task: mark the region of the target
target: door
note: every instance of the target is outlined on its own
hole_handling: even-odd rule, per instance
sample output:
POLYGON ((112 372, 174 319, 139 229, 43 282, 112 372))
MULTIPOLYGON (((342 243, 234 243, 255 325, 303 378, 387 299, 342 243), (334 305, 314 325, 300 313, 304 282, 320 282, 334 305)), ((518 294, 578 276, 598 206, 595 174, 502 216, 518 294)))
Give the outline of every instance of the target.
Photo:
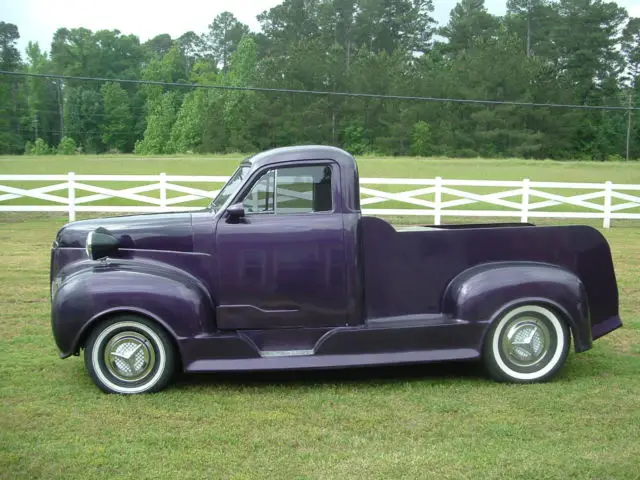
POLYGON ((345 253, 342 216, 337 207, 339 170, 335 163, 273 167, 258 174, 257 179, 242 200, 246 215, 239 220, 220 219, 216 230, 216 244, 219 288, 217 316, 218 327, 225 329, 256 329, 337 326, 347 322, 347 298, 345 253))

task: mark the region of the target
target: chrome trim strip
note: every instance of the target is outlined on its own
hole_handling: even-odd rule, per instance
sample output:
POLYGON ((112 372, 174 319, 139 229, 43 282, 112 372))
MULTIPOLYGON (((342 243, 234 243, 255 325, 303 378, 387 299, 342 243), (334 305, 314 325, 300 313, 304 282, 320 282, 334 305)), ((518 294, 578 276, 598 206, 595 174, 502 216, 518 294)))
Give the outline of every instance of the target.
POLYGON ((315 354, 313 349, 308 349, 306 350, 296 350, 274 351, 259 351, 260 357, 275 357, 296 356, 306 356, 315 354))

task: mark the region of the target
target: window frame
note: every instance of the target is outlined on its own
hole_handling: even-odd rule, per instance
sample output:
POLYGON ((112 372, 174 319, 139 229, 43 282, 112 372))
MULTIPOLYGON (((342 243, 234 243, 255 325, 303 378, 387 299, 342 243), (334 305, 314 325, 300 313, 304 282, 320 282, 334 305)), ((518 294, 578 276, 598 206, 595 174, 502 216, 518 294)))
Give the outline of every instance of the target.
POLYGON ((274 170, 274 207, 272 211, 250 212, 245 212, 245 216, 266 215, 280 216, 333 214, 337 212, 336 189, 339 182, 339 166, 335 161, 327 159, 325 160, 310 161, 307 163, 299 163, 289 164, 285 163, 279 164, 266 165, 256 171, 252 176, 253 178, 248 182, 244 188, 237 192, 236 198, 232 203, 243 203, 258 182, 271 171, 274 170), (302 167, 329 167, 331 171, 331 209, 320 211, 292 212, 278 213, 277 208, 277 185, 278 171, 284 169, 300 168, 302 167))
POLYGON ((246 192, 241 193, 241 197, 237 203, 242 203, 245 208, 245 216, 254 215, 275 215, 276 210, 275 206, 277 202, 276 196, 277 178, 277 171, 272 168, 267 168, 259 171, 255 179, 250 184, 246 190, 246 192), (273 187, 273 202, 274 206, 272 210, 258 211, 253 212, 247 211, 245 206, 245 202, 248 197, 252 192, 253 188, 265 177, 270 174, 271 171, 274 171, 273 187))

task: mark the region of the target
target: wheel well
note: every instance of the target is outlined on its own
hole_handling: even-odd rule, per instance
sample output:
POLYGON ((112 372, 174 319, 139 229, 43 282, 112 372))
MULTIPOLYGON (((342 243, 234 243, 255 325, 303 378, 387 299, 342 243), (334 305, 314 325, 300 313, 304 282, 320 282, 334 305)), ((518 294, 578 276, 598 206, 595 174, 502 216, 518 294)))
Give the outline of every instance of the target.
POLYGON ((176 354, 175 356, 178 368, 182 368, 182 361, 179 346, 175 337, 169 330, 152 316, 143 313, 135 310, 128 310, 120 310, 107 312, 93 319, 82 331, 78 339, 74 350, 76 354, 79 354, 81 349, 85 348, 87 339, 93 330, 98 326, 103 323, 119 316, 125 315, 143 318, 151 322, 166 333, 171 342, 176 354))

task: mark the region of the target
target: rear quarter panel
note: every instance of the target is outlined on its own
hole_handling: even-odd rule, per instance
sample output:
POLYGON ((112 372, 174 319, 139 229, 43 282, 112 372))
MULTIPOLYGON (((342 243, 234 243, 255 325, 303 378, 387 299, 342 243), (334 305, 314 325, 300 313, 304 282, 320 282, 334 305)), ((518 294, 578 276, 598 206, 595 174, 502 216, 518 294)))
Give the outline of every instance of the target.
MULTIPOLYGON (((442 310, 455 318, 469 322, 489 324, 508 310, 518 304, 541 304, 553 310, 567 321, 574 335, 575 350, 579 352, 589 349, 592 344, 587 297, 583 284, 576 275, 563 268, 552 265, 534 262, 497 262, 482 264, 464 271, 450 282, 444 293, 442 310)), ((483 344, 480 337, 478 345, 483 344)))

